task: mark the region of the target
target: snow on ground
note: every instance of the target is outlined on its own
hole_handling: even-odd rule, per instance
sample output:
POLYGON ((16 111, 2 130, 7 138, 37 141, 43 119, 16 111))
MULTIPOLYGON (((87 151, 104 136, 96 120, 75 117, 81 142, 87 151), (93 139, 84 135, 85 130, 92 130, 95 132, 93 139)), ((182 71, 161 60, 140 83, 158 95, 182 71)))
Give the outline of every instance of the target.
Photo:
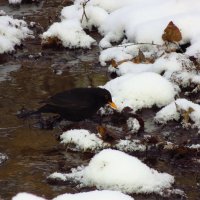
POLYGON ((75 194, 66 194, 60 195, 52 200, 107 200, 105 199, 114 200, 134 200, 133 198, 118 191, 114 191, 104 190, 100 191, 96 190, 95 191, 79 193, 75 194))
POLYGON ((8 0, 9 2, 9 4, 14 4, 12 5, 21 4, 22 0, 8 0))
POLYGON ((46 200, 44 198, 36 196, 36 195, 24 192, 20 193, 17 194, 17 195, 12 198, 12 200, 46 200))
POLYGON ((148 44, 138 44, 130 43, 126 43, 115 47, 111 47, 100 52, 99 60, 102 66, 105 66, 107 61, 109 61, 112 59, 116 61, 117 62, 119 62, 128 59, 126 60, 130 60, 132 59, 138 55, 139 50, 142 51, 145 57, 146 58, 150 58, 159 57, 163 54, 165 49, 163 46, 148 44))
POLYGON ((109 148, 110 147, 118 149, 122 151, 130 152, 137 151, 145 151, 146 147, 138 140, 132 140, 134 139, 128 140, 123 140, 115 141, 115 144, 110 144, 106 142, 103 141, 97 134, 91 133, 87 130, 83 129, 74 129, 64 132, 60 137, 61 141, 62 142, 60 143, 65 145, 69 148, 76 151, 84 151, 82 152, 89 151, 96 152, 101 150, 105 148, 109 148))
POLYGON ((88 151, 97 151, 110 146, 109 144, 105 142, 101 139, 95 134, 94 133, 90 133, 88 130, 82 129, 73 129, 75 130, 70 130, 65 132, 60 136, 61 142, 61 144, 69 145, 72 144, 75 146, 73 147, 75 150, 88 151))
POLYGON ((129 44, 129 46, 124 45, 117 47, 110 48, 102 51, 100 55, 99 59, 102 65, 105 65, 107 61, 115 60, 116 63, 120 63, 116 66, 109 65, 109 72, 115 72, 119 75, 123 75, 131 73, 136 74, 144 72, 154 72, 160 74, 167 79, 179 85, 179 86, 186 87, 193 83, 197 85, 200 83, 200 76, 195 65, 189 58, 189 56, 182 54, 173 52, 169 53, 163 53, 163 50, 159 51, 159 49, 154 47, 149 48, 149 45, 146 45, 146 50, 144 45, 139 45, 129 44), (143 47, 143 50, 140 49, 143 53, 146 59, 155 60, 155 63, 135 63, 131 60, 138 55, 139 48, 143 47), (164 55, 160 56, 160 54, 161 53, 164 55))
POLYGON ((65 30, 57 26, 52 25, 49 30, 43 34, 43 39, 45 39, 49 36, 55 36, 59 35, 61 41, 64 42, 66 36, 62 35, 62 32, 68 32, 75 34, 79 33, 79 37, 67 38, 68 42, 62 45, 66 47, 81 47, 88 48, 92 45, 94 41, 88 34, 86 40, 86 33, 82 30, 86 28, 90 30, 92 27, 96 27, 103 36, 102 40, 100 42, 100 47, 107 48, 112 46, 111 42, 119 42, 126 38, 126 42, 145 43, 150 43, 163 44, 162 35, 167 25, 171 20, 178 27, 182 35, 182 39, 179 43, 185 43, 190 41, 191 45, 188 49, 188 54, 198 56, 200 53, 199 49, 200 43, 200 27, 197 25, 200 18, 200 2, 197 0, 190 0, 192 1, 184 0, 180 1, 174 0, 164 1, 166 0, 127 0, 123 1, 117 0, 91 0, 87 2, 86 0, 76 0, 73 5, 64 7, 61 13, 61 21, 54 24, 61 23, 59 26, 63 27, 63 23, 69 23, 69 26, 65 26, 65 30), (85 47, 80 45, 86 41, 87 41, 85 47))
POLYGON ((111 94, 114 101, 119 109, 122 109, 127 106, 131 108, 135 111, 142 108, 149 108, 155 105, 159 107, 166 105, 172 102, 177 92, 175 90, 172 84, 167 80, 161 76, 155 73, 149 72, 143 72, 145 73, 135 74, 129 74, 122 76, 110 81, 103 87, 110 91, 111 94))
MULTIPOLYGON (((116 10, 125 6, 134 5, 137 1, 137 3, 142 0, 122 0, 124 1, 118 0, 90 0, 87 5, 90 6, 96 6, 101 8, 105 10, 110 13, 111 12, 115 11, 116 10)), ((87 2, 84 0, 75 0, 75 5, 80 5, 84 2, 87 2)))
POLYGON ((47 31, 43 33, 42 37, 43 41, 43 43, 48 43, 48 40, 52 39, 50 38, 55 38, 59 39, 64 47, 74 48, 77 47, 86 48, 90 48, 93 43, 95 43, 95 40, 85 33, 81 26, 79 21, 75 19, 70 19, 72 20, 65 20, 61 22, 57 22, 50 26, 50 27, 47 31))
POLYGON ((189 57, 183 54, 173 52, 169 53, 164 53, 163 49, 158 49, 157 47, 146 45, 136 45, 132 43, 128 45, 130 46, 123 45, 118 47, 113 47, 102 51, 99 58, 101 65, 105 66, 107 61, 114 60, 119 64, 115 70, 119 75, 123 75, 129 73, 139 73, 145 71, 152 71, 158 73, 165 72, 164 76, 168 77, 167 78, 171 77, 167 74, 171 74, 176 71, 185 70, 195 72, 196 67, 195 69, 194 63, 189 59, 189 57), (144 54, 145 58, 154 60, 154 63, 135 63, 131 60, 135 57, 138 56, 138 52, 139 50, 144 54), (124 61, 121 64, 120 61, 124 61))
POLYGON ((163 108, 158 112, 157 113, 155 117, 155 121, 161 123, 166 123, 171 120, 179 120, 181 116, 183 119, 183 124, 184 126, 188 124, 189 122, 189 118, 194 124, 191 126, 200 129, 200 105, 194 103, 188 100, 184 99, 177 99, 177 100, 171 103, 165 107, 163 108))
POLYGON ((8 16, 0 16, 0 54, 7 53, 5 52, 10 52, 14 51, 15 46, 21 44, 22 40, 32 35, 32 31, 28 29, 27 24, 24 20, 13 19, 12 17, 8 16))
POLYGON ((79 25, 83 27, 82 28, 91 30, 93 26, 94 27, 99 28, 104 21, 108 16, 108 13, 103 9, 99 7, 95 6, 87 6, 85 9, 87 20, 86 17, 83 17, 83 8, 77 5, 70 5, 72 6, 65 7, 62 9, 61 14, 61 19, 66 21, 67 20, 74 19, 78 19, 80 22, 82 19, 82 23, 79 25))
MULTIPOLYGON (((73 194, 68 193, 60 195, 52 199, 55 200, 89 200, 103 200, 107 199, 112 200, 134 200, 133 198, 129 196, 118 191, 114 191, 104 190, 100 191, 96 190, 95 191, 85 192, 73 194)), ((13 196, 12 200, 45 200, 45 199, 34 195, 29 193, 19 193, 14 197, 13 196)))
POLYGON ((166 173, 161 173, 149 167, 143 163, 137 158, 117 150, 106 149, 95 155, 91 160, 87 167, 77 167, 76 169, 72 169, 72 172, 68 174, 54 173, 49 176, 50 179, 60 179, 66 181, 72 181, 79 182, 81 187, 87 186, 91 187, 95 187, 98 189, 103 189, 116 190, 121 191, 125 193, 153 193, 153 192, 161 194, 164 189, 170 188, 174 181, 174 177, 166 173))
POLYGON ((0 16, 6 15, 6 12, 4 10, 0 10, 0 16))
POLYGON ((190 147, 188 148, 195 149, 200 149, 200 144, 193 144, 187 147, 190 147))
POLYGON ((116 10, 109 15, 105 22, 101 27, 101 31, 104 35, 104 37, 100 43, 101 47, 107 47, 111 46, 111 42, 117 42, 121 40, 125 36, 127 37, 128 41, 133 42, 153 43, 163 44, 162 35, 168 23, 172 21, 178 26, 181 31, 182 35, 182 41, 183 43, 198 38, 200 33, 200 28, 194 25, 198 23, 200 16, 199 12, 200 10, 200 4, 198 0, 193 0, 189 2, 186 0, 179 1, 173 0, 166 1, 164 0, 147 0, 145 1, 135 1, 133 5, 129 5, 116 10))
POLYGON ((140 140, 132 140, 134 139, 128 140, 129 139, 125 140, 120 140, 112 147, 115 148, 121 151, 128 152, 141 151, 145 151, 146 149, 146 147, 143 143, 142 145, 140 140))

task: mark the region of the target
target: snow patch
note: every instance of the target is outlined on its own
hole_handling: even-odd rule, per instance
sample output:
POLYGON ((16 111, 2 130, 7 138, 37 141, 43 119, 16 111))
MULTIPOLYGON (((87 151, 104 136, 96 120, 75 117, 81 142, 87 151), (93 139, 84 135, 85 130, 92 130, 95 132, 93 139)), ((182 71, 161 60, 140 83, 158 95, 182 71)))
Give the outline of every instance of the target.
MULTIPOLYGON (((76 182, 80 182, 80 186, 97 187, 97 189, 102 189, 117 190, 121 191, 125 193, 150 193, 154 192, 157 193, 161 193, 165 188, 170 188, 174 181, 174 177, 166 173, 160 173, 157 171, 148 167, 147 165, 143 163, 137 158, 116 150, 106 149, 95 155, 91 160, 87 167, 80 167, 73 169, 71 173, 67 174, 63 174, 66 180, 73 180, 76 182)), ((49 178, 55 178, 55 175, 50 175, 49 178)))
MULTIPOLYGON (((120 140, 116 140, 114 144, 112 144, 105 142, 99 137, 95 134, 90 132, 90 131, 83 129, 74 129, 64 132, 60 137, 61 141, 62 142, 60 143, 65 145, 72 150, 77 151, 81 151, 85 152, 88 151, 97 152, 103 149, 112 147, 118 149, 122 151, 130 152, 137 151, 145 151, 146 147, 138 140, 120 140)), ((139 126, 137 122, 131 120, 130 118, 131 127, 134 131, 138 130, 139 126), (136 125, 135 124, 137 125, 134 130, 132 125, 136 125)))
POLYGON ((20 45, 22 41, 23 40, 28 37, 32 36, 32 31, 28 29, 27 24, 24 20, 13 19, 12 17, 8 16, 0 16, 0 54, 1 54, 14 51, 14 47, 17 45, 20 45))
POLYGON ((44 198, 40 197, 37 196, 29 193, 23 192, 24 193, 19 193, 15 196, 11 199, 13 200, 46 200, 44 198))
POLYGON ((44 32, 42 36, 43 42, 44 44, 50 38, 57 38, 61 41, 63 46, 65 47, 72 48, 90 48, 93 43, 94 45, 95 41, 92 37, 91 37, 85 33, 81 26, 79 21, 76 19, 72 19, 70 20, 64 20, 61 22, 57 22, 50 26, 48 30, 45 32, 44 32))
POLYGON ((141 73, 136 75, 134 74, 129 74, 122 76, 110 81, 105 85, 104 84, 105 89, 109 90, 112 96, 113 100, 116 104, 119 109, 122 109, 127 106, 131 108, 135 111, 142 108, 149 108, 155 105, 159 107, 166 105, 173 101, 176 94, 177 93, 174 88, 172 84, 167 80, 161 76, 155 73, 149 72, 144 72, 146 73, 141 73))
POLYGON ((90 199, 91 200, 103 200, 107 199, 112 200, 134 200, 133 198, 118 191, 114 191, 104 190, 100 191, 96 190, 95 191, 79 193, 75 194, 66 194, 60 195, 52 200, 56 200, 86 200, 90 199))
POLYGON ((73 129, 75 130, 70 130, 65 132, 60 136, 61 140, 61 143, 64 144, 68 145, 73 144, 75 145, 74 149, 84 151, 89 151, 87 150, 94 151, 100 150, 102 149, 111 146, 107 143, 106 143, 102 140, 95 135, 97 134, 91 133, 87 130, 83 129, 73 129))
MULTIPOLYGON (((156 114, 155 119, 156 122, 164 124, 171 120, 179 120, 181 116, 184 117, 183 114, 187 112, 189 113, 188 114, 189 119, 194 123, 191 127, 200 129, 200 105, 194 103, 186 99, 177 99, 177 100, 171 103, 165 107, 163 108, 156 114), (191 112, 188 112, 190 110, 188 109, 192 109, 191 112)), ((187 125, 185 123, 189 123, 187 122, 183 122, 183 123, 183 125, 187 125)))

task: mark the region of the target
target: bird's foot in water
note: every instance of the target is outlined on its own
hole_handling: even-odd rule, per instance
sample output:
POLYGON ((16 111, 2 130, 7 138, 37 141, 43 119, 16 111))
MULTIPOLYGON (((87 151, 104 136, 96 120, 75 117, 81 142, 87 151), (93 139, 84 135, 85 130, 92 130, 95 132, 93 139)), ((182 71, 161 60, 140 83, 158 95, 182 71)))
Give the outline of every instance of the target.
POLYGON ((23 107, 21 109, 17 111, 16 116, 21 119, 27 119, 33 116, 33 115, 39 117, 42 115, 39 113, 35 114, 34 115, 35 111, 26 109, 27 108, 23 107))
POLYGON ((59 125, 59 124, 62 119, 60 116, 56 116, 44 117, 41 116, 39 120, 34 124, 33 123, 33 127, 41 129, 51 130, 59 125))

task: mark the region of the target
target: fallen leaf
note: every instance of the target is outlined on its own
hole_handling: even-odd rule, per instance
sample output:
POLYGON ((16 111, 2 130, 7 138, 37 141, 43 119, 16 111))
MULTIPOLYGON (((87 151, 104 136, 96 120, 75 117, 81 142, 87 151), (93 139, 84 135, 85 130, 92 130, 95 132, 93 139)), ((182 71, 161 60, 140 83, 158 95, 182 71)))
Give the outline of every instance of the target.
POLYGON ((111 126, 105 127, 101 126, 97 126, 97 130, 99 134, 100 135, 102 140, 105 142, 112 143, 120 139, 123 139, 125 137, 125 133, 122 131, 118 131, 120 130, 114 129, 116 128, 111 126))
POLYGON ((163 34, 162 37, 163 40, 169 42, 178 42, 182 39, 182 35, 178 27, 171 21, 167 26, 165 29, 163 34))
POLYGON ((133 60, 133 62, 137 64, 146 62, 146 59, 142 51, 139 49, 138 54, 133 60))
POLYGON ((44 47, 55 47, 62 46, 62 42, 60 41, 61 40, 56 37, 49 37, 44 39, 43 39, 41 44, 43 48, 44 47))
POLYGON ((101 126, 97 126, 97 130, 103 140, 105 140, 107 136, 106 134, 106 130, 105 127, 101 126))
POLYGON ((122 60, 118 62, 117 62, 113 59, 112 58, 111 63, 112 67, 116 68, 121 64, 125 62, 131 61, 132 60, 126 59, 122 60))
POLYGON ((117 63, 113 58, 111 61, 111 63, 112 67, 117 68, 118 64, 117 63))
POLYGON ((190 114, 195 110, 193 108, 189 107, 188 110, 184 111, 183 114, 182 113, 184 123, 187 124, 189 122, 190 116, 190 114))
POLYGON ((180 114, 183 118, 183 120, 184 124, 188 124, 189 123, 190 115, 194 110, 192 107, 189 107, 188 110, 185 110, 181 108, 180 107, 179 105, 175 103, 176 108, 177 112, 181 113, 180 114))

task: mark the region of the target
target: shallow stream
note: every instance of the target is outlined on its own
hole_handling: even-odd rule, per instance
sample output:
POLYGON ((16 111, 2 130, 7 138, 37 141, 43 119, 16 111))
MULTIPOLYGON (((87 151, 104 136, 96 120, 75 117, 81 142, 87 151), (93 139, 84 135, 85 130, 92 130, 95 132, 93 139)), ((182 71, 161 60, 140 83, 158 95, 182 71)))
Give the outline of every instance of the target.
MULTIPOLYGON (((0 165, 0 199, 8 199, 20 192, 25 191, 49 198, 55 197, 56 195, 68 192, 75 192, 82 191, 77 189, 72 185, 52 185, 46 182, 46 177, 51 173, 61 169, 60 165, 64 162, 68 169, 87 162, 91 155, 64 151, 58 147, 58 142, 55 136, 59 131, 59 129, 49 130, 41 130, 32 126, 32 122, 28 120, 23 121, 17 118, 15 114, 19 110, 24 106, 28 108, 34 109, 38 107, 40 101, 60 91, 76 87, 98 86, 106 83, 109 78, 106 68, 100 66, 98 60, 99 50, 97 45, 90 50, 84 50, 80 49, 76 50, 58 49, 42 49, 40 43, 40 37, 26 40, 21 48, 18 48, 16 53, 12 55, 5 55, 4 59, 0 65, 0 108, 1 112, 0 119, 0 152, 6 154, 9 159, 0 165)), ((51 21, 60 20, 55 16, 59 13, 63 6, 70 2, 59 0, 49 0, 43 1, 39 4, 24 4, 19 8, 14 8, 9 6, 7 0, 0 0, 0 9, 5 10, 8 15, 13 15, 18 18, 23 18, 28 22, 35 21, 37 27, 33 30, 39 34, 47 28, 51 21)), ((160 160, 155 162, 150 162, 151 166, 159 170, 167 172, 175 176, 177 188, 183 189, 190 199, 200 199, 200 172, 194 167, 183 167, 179 164, 171 164, 165 161, 160 160)), ((141 115, 146 119, 146 128, 159 134, 160 129, 152 124, 153 111, 142 111, 141 115)), ((175 130, 180 135, 187 138, 187 131, 181 129, 177 129, 173 123, 163 130, 171 135, 175 130)), ((155 194, 148 197, 133 195, 136 200, 143 199, 160 199, 155 194)), ((99 36, 94 32, 92 36, 98 39, 99 36)))

